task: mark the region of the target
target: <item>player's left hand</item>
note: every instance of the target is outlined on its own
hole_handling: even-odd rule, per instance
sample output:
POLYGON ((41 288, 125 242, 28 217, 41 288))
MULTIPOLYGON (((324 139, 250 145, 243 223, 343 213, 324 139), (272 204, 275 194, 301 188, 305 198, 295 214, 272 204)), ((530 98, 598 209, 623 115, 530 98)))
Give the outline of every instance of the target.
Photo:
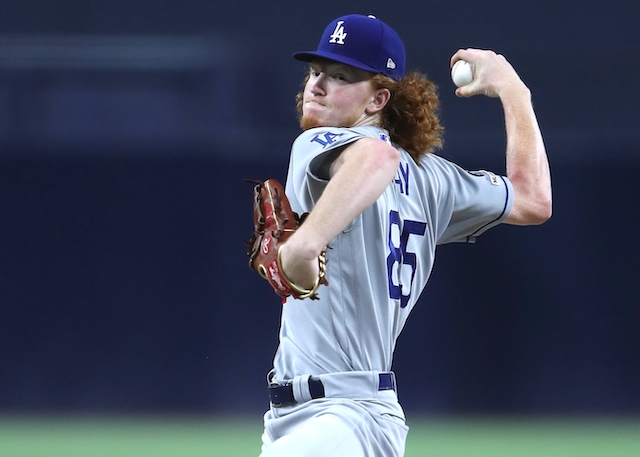
POLYGON ((318 299, 317 290, 320 284, 328 284, 325 277, 326 261, 326 247, 317 258, 318 266, 318 272, 314 284, 308 289, 299 286, 286 275, 282 265, 281 255, 284 244, 298 228, 304 218, 292 211, 289 201, 280 183, 274 179, 269 179, 263 182, 256 182, 254 189, 254 232, 252 238, 248 242, 249 265, 271 284, 276 293, 284 297, 292 296, 301 299, 307 298, 318 299))

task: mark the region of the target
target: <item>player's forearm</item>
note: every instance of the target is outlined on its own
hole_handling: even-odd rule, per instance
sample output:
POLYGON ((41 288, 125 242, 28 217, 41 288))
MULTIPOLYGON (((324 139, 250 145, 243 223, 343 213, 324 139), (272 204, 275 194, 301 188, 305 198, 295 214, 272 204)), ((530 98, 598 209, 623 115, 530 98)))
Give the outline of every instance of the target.
POLYGON ((375 202, 385 190, 397 172, 399 161, 398 151, 376 139, 363 139, 346 149, 336 161, 332 169, 332 176, 322 195, 304 223, 295 235, 299 242, 303 240, 307 255, 312 258, 317 256, 318 252, 332 241, 338 235, 360 214, 375 202))
POLYGON ((513 210, 505 222, 520 225, 526 225, 539 224, 547 220, 551 215, 552 198, 549 165, 543 140, 531 101, 531 94, 528 88, 521 83, 504 89, 500 96, 504 107, 507 136, 507 175, 512 183, 515 193, 513 210))
POLYGON ((397 172, 399 161, 398 152, 392 147, 372 139, 360 140, 345 150, 340 156, 332 168, 332 176, 321 197, 305 221, 283 246, 282 253, 282 266, 290 280, 302 287, 308 288, 312 286, 318 273, 318 254, 360 214, 375 202, 385 190, 397 172))

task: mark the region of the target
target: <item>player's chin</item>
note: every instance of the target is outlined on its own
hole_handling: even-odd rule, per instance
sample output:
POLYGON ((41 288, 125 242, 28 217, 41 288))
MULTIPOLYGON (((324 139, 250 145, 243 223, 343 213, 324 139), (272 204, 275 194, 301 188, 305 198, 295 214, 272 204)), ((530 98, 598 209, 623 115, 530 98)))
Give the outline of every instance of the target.
POLYGON ((320 119, 311 115, 307 114, 303 114, 302 118, 300 120, 300 127, 305 131, 313 128, 320 127, 324 126, 320 119))

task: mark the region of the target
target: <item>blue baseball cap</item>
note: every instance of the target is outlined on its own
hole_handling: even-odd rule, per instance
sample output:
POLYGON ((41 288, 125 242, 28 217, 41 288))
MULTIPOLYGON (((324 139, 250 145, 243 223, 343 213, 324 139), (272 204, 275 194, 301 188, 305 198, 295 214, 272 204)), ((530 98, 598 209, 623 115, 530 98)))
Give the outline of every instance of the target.
POLYGON ((325 58, 375 73, 381 73, 399 81, 404 76, 406 63, 405 48, 398 34, 389 26, 374 16, 351 14, 334 19, 326 28, 319 43, 316 51, 301 51, 293 54, 294 58, 301 61, 309 62, 318 57, 325 58))

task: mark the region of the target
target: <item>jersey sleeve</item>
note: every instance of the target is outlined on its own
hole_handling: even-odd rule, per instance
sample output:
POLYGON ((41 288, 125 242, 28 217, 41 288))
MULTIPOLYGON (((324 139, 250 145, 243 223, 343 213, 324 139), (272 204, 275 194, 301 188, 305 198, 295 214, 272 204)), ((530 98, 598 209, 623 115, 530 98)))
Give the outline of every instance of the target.
MULTIPOLYGON (((449 202, 442 208, 449 208, 449 213, 448 223, 438 240, 438 245, 453 242, 475 242, 476 238, 491 228, 503 222, 508 216, 513 204, 513 188, 507 177, 498 175, 488 171, 467 171, 452 163, 447 178, 448 182, 446 198, 449 202)), ((441 215, 446 221, 448 215, 441 215)))
POLYGON ((363 133, 343 128, 316 128, 303 132, 293 143, 290 159, 285 191, 295 212, 302 213, 310 211, 321 195, 329 180, 329 169, 332 162, 336 159, 343 147, 365 136, 363 133))

